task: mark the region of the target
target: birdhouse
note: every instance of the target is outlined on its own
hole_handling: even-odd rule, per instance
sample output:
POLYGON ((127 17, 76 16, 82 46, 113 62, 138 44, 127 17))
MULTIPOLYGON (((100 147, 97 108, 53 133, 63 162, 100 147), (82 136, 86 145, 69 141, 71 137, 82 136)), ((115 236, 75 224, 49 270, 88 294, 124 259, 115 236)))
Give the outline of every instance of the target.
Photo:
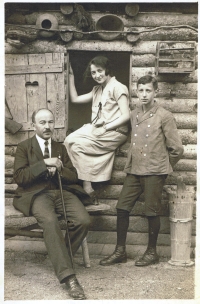
POLYGON ((191 73, 195 68, 195 42, 184 42, 162 41, 157 43, 156 52, 156 58, 155 65, 156 75, 160 74, 161 73, 191 73))

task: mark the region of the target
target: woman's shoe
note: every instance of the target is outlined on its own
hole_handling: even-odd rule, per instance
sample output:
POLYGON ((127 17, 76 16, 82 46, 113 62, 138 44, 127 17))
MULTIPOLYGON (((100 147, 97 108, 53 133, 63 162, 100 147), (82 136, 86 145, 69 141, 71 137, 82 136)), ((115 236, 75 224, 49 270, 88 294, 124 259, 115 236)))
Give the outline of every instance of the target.
POLYGON ((126 263, 127 261, 127 255, 125 250, 125 246, 121 246, 117 245, 114 252, 109 256, 101 260, 99 264, 103 266, 107 266, 117 263, 126 263))
POLYGON ((94 190, 91 192, 87 194, 91 197, 91 198, 93 202, 93 205, 98 205, 99 204, 97 195, 95 191, 94 190))

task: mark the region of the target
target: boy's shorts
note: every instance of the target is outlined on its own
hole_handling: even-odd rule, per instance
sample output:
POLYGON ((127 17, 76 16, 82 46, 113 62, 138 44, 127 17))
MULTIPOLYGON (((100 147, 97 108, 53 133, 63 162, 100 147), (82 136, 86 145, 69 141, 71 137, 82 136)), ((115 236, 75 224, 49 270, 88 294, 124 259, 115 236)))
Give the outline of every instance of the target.
POLYGON ((163 188, 167 175, 155 175, 141 176, 137 175, 127 174, 124 183, 123 188, 120 194, 118 202, 116 208, 126 210, 130 212, 134 206, 137 200, 142 193, 144 193, 145 209, 145 216, 155 216, 160 214, 161 210, 161 200, 163 188))

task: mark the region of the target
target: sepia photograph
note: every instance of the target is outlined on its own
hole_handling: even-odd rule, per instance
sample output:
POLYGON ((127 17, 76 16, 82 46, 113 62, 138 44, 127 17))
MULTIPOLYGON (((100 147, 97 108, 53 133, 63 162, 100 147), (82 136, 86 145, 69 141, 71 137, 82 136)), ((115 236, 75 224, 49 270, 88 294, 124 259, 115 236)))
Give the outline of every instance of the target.
POLYGON ((197 128, 198 124, 197 106, 198 102, 198 2, 145 1, 131 2, 67 2, 27 1, 15 2, 5 1, 2 6, 3 34, 3 87, 5 130, 1 137, 5 139, 2 148, 4 203, 2 214, 3 247, 2 260, 2 300, 8 303, 27 301, 90 300, 161 301, 166 300, 172 302, 186 300, 193 303, 200 300, 199 282, 200 260, 198 235, 200 230, 199 221, 197 164, 198 140, 197 128))

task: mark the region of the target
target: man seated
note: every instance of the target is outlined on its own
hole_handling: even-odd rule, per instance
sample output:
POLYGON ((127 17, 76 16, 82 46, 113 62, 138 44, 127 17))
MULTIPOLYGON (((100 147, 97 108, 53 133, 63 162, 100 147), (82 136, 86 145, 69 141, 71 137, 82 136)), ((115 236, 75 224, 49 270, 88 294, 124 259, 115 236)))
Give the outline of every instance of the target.
POLYGON ((67 242, 67 238, 63 236, 58 219, 58 214, 63 216, 63 207, 61 199, 57 174, 60 173, 61 179, 63 186, 63 194, 69 228, 69 233, 71 244, 72 254, 74 255, 87 234, 90 221, 89 215, 83 204, 75 194, 73 194, 74 190, 80 194, 84 192, 80 186, 74 185, 78 180, 77 173, 70 160, 66 150, 65 146, 52 140, 55 122, 53 113, 49 109, 42 108, 34 112, 32 116, 32 121, 36 135, 20 143, 17 148, 14 166, 14 178, 18 186, 13 203, 14 207, 22 212, 26 216, 34 216, 42 229, 45 243, 49 257, 52 263, 57 277, 60 283, 65 283, 70 297, 77 299, 84 299, 86 298, 83 290, 76 277, 73 267, 73 263, 69 253, 67 242))

